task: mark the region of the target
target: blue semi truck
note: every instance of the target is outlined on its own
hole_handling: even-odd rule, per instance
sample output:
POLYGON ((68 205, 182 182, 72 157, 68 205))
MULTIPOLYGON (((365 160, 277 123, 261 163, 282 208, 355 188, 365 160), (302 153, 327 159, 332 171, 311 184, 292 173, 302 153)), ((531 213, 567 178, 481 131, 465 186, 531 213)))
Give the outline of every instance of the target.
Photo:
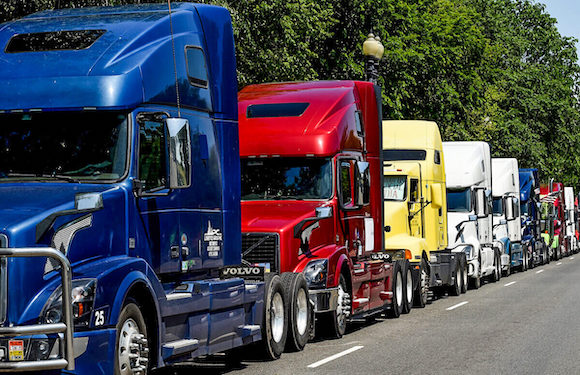
POLYGON ((257 342, 269 358, 278 358, 285 345, 288 315, 280 276, 263 275, 261 267, 234 267, 241 262, 240 203, 240 175, 237 116, 237 86, 234 43, 230 16, 224 8, 184 3, 168 11, 166 4, 48 11, 0 25, 0 271, 0 372, 50 371, 81 374, 139 374, 183 360, 257 342), (242 273, 257 277, 256 282, 234 277, 242 273))
POLYGON ((540 191, 540 182, 537 168, 519 168, 520 195, 520 204, 522 235, 522 245, 524 249, 524 253, 528 255, 528 263, 531 268, 544 264, 549 263, 549 254, 547 246, 541 236, 541 226, 539 213, 540 191))

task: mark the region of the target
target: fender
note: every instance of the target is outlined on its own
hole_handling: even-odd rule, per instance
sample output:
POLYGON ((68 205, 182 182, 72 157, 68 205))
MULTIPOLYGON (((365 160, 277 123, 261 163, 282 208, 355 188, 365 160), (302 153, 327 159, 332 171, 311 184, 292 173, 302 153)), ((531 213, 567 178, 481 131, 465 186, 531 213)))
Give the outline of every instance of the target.
POLYGON ((309 262, 315 259, 328 259, 328 264, 327 287, 334 287, 338 285, 338 282, 342 265, 347 262, 349 266, 349 270, 352 270, 352 263, 349 258, 345 246, 328 245, 323 247, 318 248, 311 251, 312 257, 303 257, 293 271, 296 272, 303 272, 309 262))

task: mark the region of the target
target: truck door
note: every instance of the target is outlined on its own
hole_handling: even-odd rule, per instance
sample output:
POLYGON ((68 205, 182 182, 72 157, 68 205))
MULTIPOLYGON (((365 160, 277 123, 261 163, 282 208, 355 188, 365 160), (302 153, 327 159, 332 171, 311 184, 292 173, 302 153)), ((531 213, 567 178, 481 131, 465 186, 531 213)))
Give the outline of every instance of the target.
POLYGON ((142 194, 136 199, 141 221, 137 225, 142 225, 144 233, 143 238, 138 238, 137 241, 142 247, 149 246, 155 271, 159 274, 175 273, 180 271, 179 209, 180 205, 176 192, 166 188, 167 167, 166 162, 166 144, 164 122, 152 120, 148 118, 137 121, 138 131, 138 179, 142 186, 142 194), (147 246, 140 243, 147 242, 147 246))
POLYGON ((414 237, 421 238, 423 234, 422 232, 422 228, 423 212, 422 208, 421 195, 419 191, 420 186, 418 179, 411 178, 409 182, 409 220, 410 234, 414 237))
POLYGON ((354 164, 355 160, 351 159, 341 159, 339 161, 339 197, 342 214, 340 218, 340 228, 342 228, 345 243, 351 258, 357 258, 364 255, 364 240, 365 236, 364 229, 364 217, 354 203, 354 164))

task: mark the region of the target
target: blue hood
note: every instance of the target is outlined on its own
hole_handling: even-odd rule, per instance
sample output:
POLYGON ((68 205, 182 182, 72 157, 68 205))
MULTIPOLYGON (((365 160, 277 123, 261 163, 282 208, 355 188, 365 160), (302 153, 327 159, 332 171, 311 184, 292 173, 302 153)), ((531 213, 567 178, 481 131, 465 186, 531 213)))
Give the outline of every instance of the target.
MULTIPOLYGON (((127 249, 124 231, 127 222, 122 207, 126 207, 127 193, 124 188, 102 185, 93 185, 61 183, 35 183, 21 184, 0 184, 0 234, 8 235, 8 247, 52 247, 55 235, 60 229, 74 221, 84 219, 87 225, 75 233, 67 247, 61 245, 59 250, 64 251, 72 264, 78 264, 88 259, 119 254, 126 254, 127 249), (100 192, 103 198, 103 209, 89 213, 73 213, 57 217, 53 224, 47 228, 37 240, 37 225, 53 213, 75 209, 75 194, 88 192, 100 192)), ((39 316, 43 306, 33 303, 39 293, 48 292, 56 287, 60 277, 58 272, 47 272, 47 262, 45 258, 9 258, 8 265, 9 298, 8 311, 8 323, 33 324, 26 316, 39 316)))

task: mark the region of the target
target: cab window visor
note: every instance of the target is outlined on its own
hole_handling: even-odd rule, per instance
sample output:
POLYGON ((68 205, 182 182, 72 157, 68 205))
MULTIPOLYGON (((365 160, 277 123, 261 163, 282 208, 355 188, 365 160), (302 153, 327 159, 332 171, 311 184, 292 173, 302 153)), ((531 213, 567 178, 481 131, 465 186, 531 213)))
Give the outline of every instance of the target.
POLYGON ((39 52, 62 50, 82 50, 90 47, 107 31, 103 30, 73 30, 71 31, 60 31, 20 34, 13 36, 8 43, 5 49, 6 53, 39 52))
POLYGON ((297 117, 302 115, 305 111, 309 105, 309 103, 277 103, 273 104, 257 104, 248 106, 247 111, 247 118, 255 118, 278 117, 297 117))

